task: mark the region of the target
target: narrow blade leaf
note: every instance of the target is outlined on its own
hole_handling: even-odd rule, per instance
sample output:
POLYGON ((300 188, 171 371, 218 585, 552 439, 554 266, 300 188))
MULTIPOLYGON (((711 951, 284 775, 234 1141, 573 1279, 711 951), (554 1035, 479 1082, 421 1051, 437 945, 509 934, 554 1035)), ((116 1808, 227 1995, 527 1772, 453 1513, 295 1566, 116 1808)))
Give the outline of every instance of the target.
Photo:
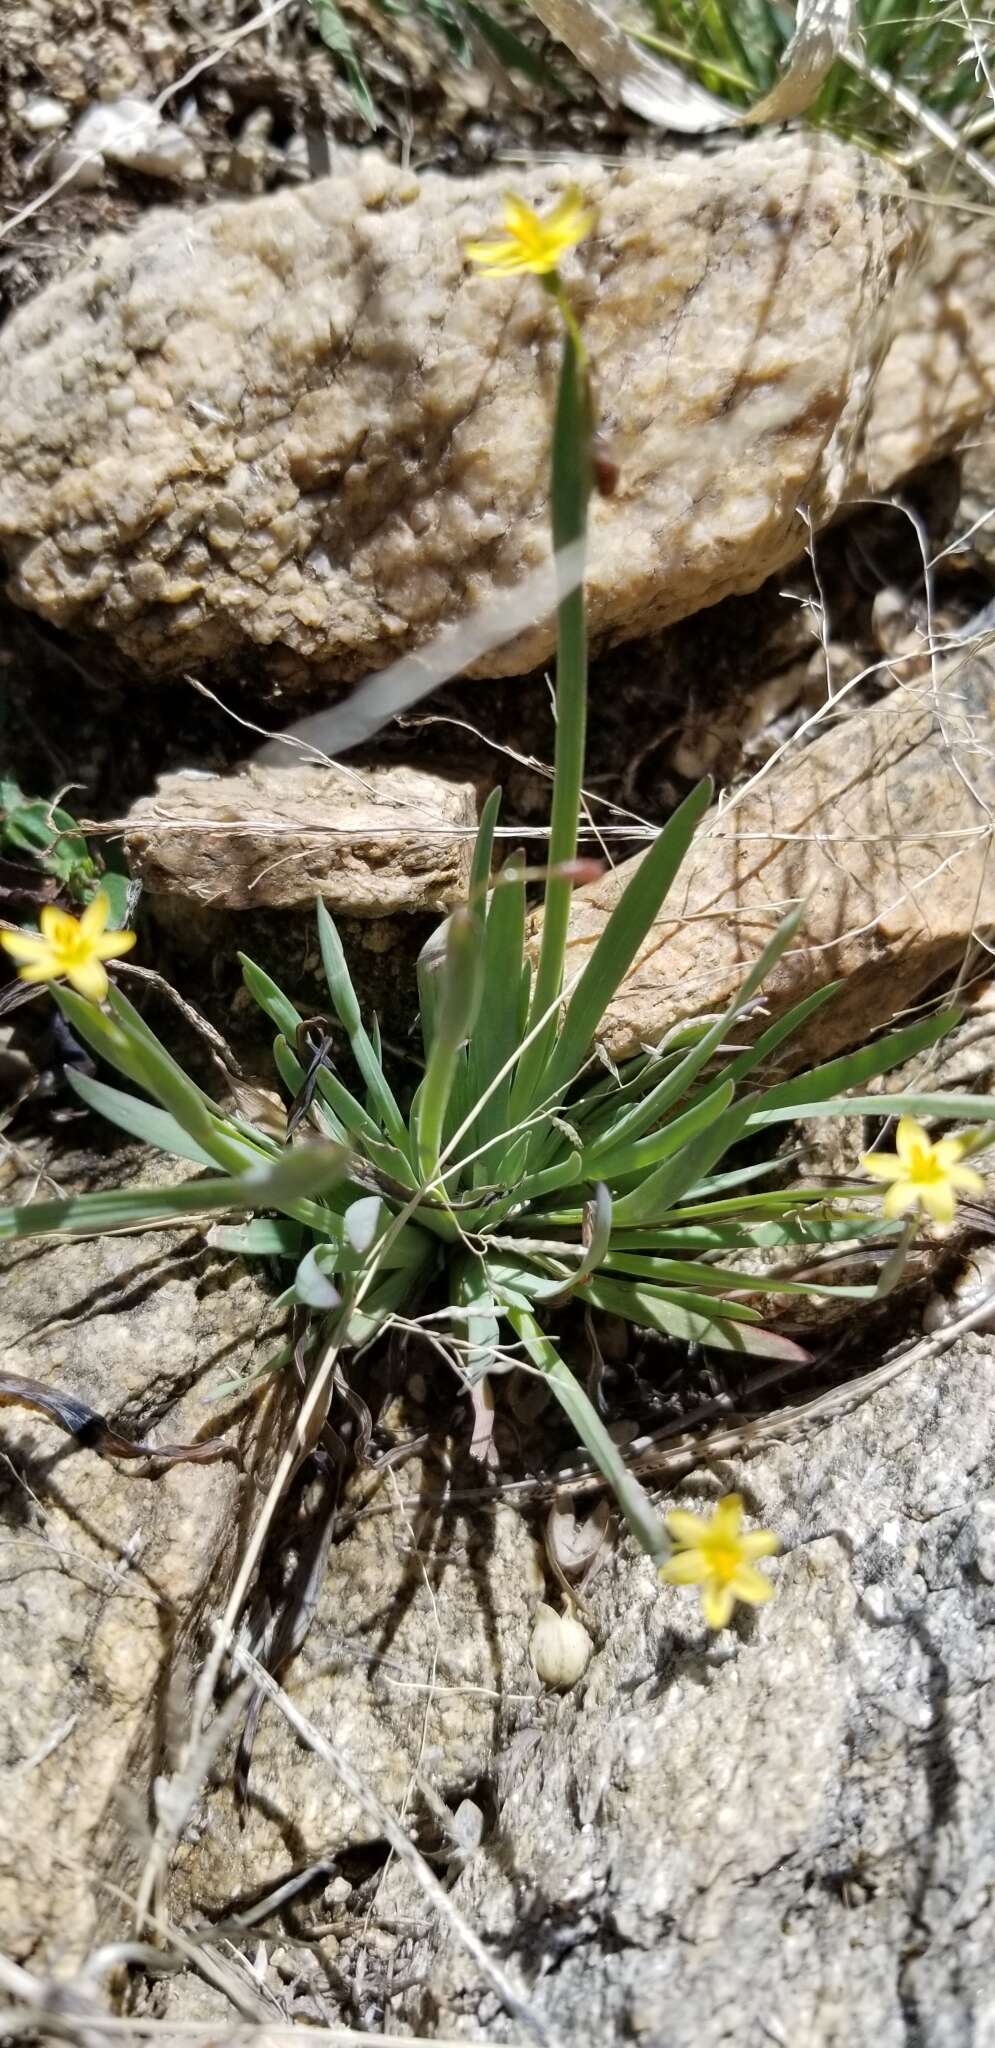
POLYGON ((639 865, 610 916, 566 1008, 563 1025, 538 1092, 554 1095, 567 1086, 582 1064, 599 1023, 656 918, 690 846, 696 827, 711 801, 712 785, 707 778, 688 795, 639 865))

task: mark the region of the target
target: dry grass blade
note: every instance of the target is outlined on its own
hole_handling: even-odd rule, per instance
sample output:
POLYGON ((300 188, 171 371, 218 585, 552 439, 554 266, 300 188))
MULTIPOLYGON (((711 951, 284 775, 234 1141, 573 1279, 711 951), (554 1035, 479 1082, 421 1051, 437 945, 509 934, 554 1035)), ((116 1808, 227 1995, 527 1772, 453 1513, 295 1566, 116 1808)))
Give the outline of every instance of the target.
POLYGON ((342 702, 309 717, 275 738, 254 757, 270 765, 286 765, 286 747, 298 748, 303 741, 320 763, 369 740, 388 722, 476 662, 492 649, 507 643, 550 612, 558 598, 580 586, 584 572, 584 547, 581 543, 562 549, 511 592, 502 592, 494 600, 448 626, 417 652, 403 656, 366 681, 342 702))
POLYGON ((846 47, 852 24, 855 0, 799 0, 795 29, 784 55, 782 71, 774 87, 744 118, 748 124, 786 121, 804 112, 815 98, 833 63, 846 47))
POLYGON ((982 155, 970 146, 951 124, 881 66, 870 63, 861 50, 848 43, 842 54, 848 67, 872 86, 954 159, 959 161, 971 171, 991 190, 995 191, 995 167, 982 155))
POLYGON ((734 110, 689 79, 678 67, 661 62, 640 49, 609 15, 590 0, 531 0, 533 11, 595 78, 609 104, 619 103, 658 126, 691 135, 734 124, 740 118, 734 110))
POLYGON ((222 1642, 240 1668, 276 1706, 307 1747, 334 1771, 339 1779, 415 1877, 426 1896, 475 1962, 507 2011, 544 2048, 554 2048, 554 2037, 544 2022, 535 2014, 502 1967, 496 1962, 429 1867, 398 1821, 360 1774, 351 1760, 299 1711, 281 1687, 250 1652, 225 1632, 222 1642))
POLYGON ((681 69, 647 54, 592 0, 530 0, 534 12, 594 76, 610 105, 619 102, 658 127, 694 135, 723 127, 786 121, 804 112, 817 95, 832 64, 844 50, 851 31, 854 0, 800 0, 794 33, 784 55, 784 68, 772 90, 745 115, 692 81, 681 69))
MULTIPOLYGON (((273 2022, 231 2024, 115 2015, 99 2010, 86 1976, 67 1980, 47 1980, 0 1955, 0 1987, 14 2003, 0 2011, 0 2034, 6 2040, 34 2034, 43 2026, 48 2033, 86 2048, 106 2040, 146 2040, 166 2048, 179 2041, 205 2044, 205 2048, 302 2048, 353 2048, 370 2040, 370 2035, 343 2027, 273 2022)), ((458 2044, 436 2035, 430 2043, 423 2037, 382 2032, 375 2036, 381 2048, 485 2048, 483 2043, 464 2036, 458 2044)))

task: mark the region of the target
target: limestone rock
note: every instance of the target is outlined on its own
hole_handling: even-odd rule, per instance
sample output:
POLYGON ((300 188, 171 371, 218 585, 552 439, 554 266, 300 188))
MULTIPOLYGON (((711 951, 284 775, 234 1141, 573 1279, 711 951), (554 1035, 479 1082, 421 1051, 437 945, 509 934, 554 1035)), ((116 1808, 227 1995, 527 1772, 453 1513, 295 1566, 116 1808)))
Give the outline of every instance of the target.
POLYGON ((990 418, 983 432, 974 439, 965 454, 962 469, 962 489, 954 531, 959 536, 965 536, 965 552, 981 561, 990 574, 995 567, 995 426, 990 418))
MULTIPOLYGON (((642 1043, 656 1043, 673 1022, 724 1008, 789 905, 800 900, 807 906, 803 931, 763 987, 770 1014, 776 1015, 827 981, 842 980, 842 990, 785 1049, 789 1063, 839 1050, 872 1034, 963 960, 975 937, 995 926, 995 876, 990 858, 990 808, 995 802, 995 769, 988 740, 995 715, 995 663, 980 654, 952 665, 935 692, 928 678, 907 685, 790 753, 738 801, 708 815, 663 909, 606 1017, 600 1034, 614 1057, 626 1057, 642 1043)), ((575 894, 566 956, 568 977, 581 971, 635 864, 630 860, 575 894)))
POLYGON ((276 768, 255 765, 233 776, 174 773, 160 778, 155 795, 140 800, 130 812, 125 841, 130 865, 152 899, 188 917, 191 911, 304 910, 310 918, 318 894, 333 913, 379 919, 403 912, 446 911, 467 893, 477 812, 474 784, 405 766, 363 768, 298 765, 276 768))
MULTIPOLYGON (((772 1604, 717 1638, 704 1631, 692 1593, 661 1592, 649 1563, 618 1552, 590 1591, 601 1651, 543 1731, 509 1745, 494 1772, 496 1816, 453 1896, 478 1933, 529 1988, 530 2002, 558 2038, 608 2048, 629 2039, 676 2048, 718 2048, 725 2043, 804 2042, 807 2048, 889 2048, 982 2040, 990 2023, 995 1906, 995 1851, 990 1815, 990 1757, 995 1735, 995 1411, 991 1402, 992 1340, 970 1336, 942 1360, 921 1364, 829 1427, 755 1457, 738 1475, 752 1517, 780 1531, 785 1547, 772 1604)), ((464 1955, 445 1937, 413 1960, 431 1974, 406 2009, 417 2030, 520 2040, 464 1955)), ((726 1488, 726 1476, 687 1485, 680 1502, 695 1508, 726 1488)))
MULTIPOLYGON (((424 1490, 438 1497, 440 1468, 411 1462, 399 1473, 397 1492, 332 1548, 309 1634, 282 1680, 294 1705, 347 1752, 380 1797, 396 1812, 409 1803, 424 1808, 412 1778, 419 1769, 453 1808, 490 1769, 496 1728, 544 1720, 546 1714, 529 1661, 529 1637, 544 1583, 533 1533, 516 1508, 499 1506, 477 1516, 456 1506, 438 1522, 432 1507, 412 1513, 396 1503, 424 1490)), ((235 1897, 282 1881, 291 1866, 304 1865, 376 1839, 376 1829, 326 1765, 306 1749, 274 1708, 263 1712, 253 1754, 248 1809, 238 1816, 229 1779, 208 1792, 199 1825, 178 1851, 172 1900, 177 1911, 218 1913, 235 1897)))
POLYGON ((961 233, 935 232, 902 286, 894 309, 893 334, 875 384, 864 439, 862 460, 870 493, 889 490, 897 480, 957 446, 995 406, 995 250, 991 233, 974 225, 961 233))
MULTIPOLYGON (((174 1718, 182 1715, 196 1632, 207 1602, 222 1602, 236 1557, 240 1519, 252 1500, 247 1479, 229 1462, 163 1470, 102 1460, 26 1410, 0 1407, 0 1631, 4 1647, 0 1721, 0 1925, 9 1954, 68 1969, 107 1927, 122 1928, 126 1915, 102 1879, 133 1887, 148 1839, 151 1788, 174 1718)), ((186 1229, 76 1242, 21 1243, 5 1248, 0 1335, 5 1368, 70 1390, 119 1424, 124 1433, 177 1441, 227 1432, 238 1441, 230 1402, 205 1399, 223 1382, 262 1362, 275 1345, 267 1295, 242 1263, 204 1251, 202 1234, 186 1229)), ((183 1166, 160 1167, 145 1150, 116 1165, 93 1163, 75 1177, 79 1187, 182 1178, 183 1166)), ((243 1428, 243 1448, 251 1450, 266 1415, 266 1402, 243 1428)), ((31 1198, 27 1183, 4 1189, 4 1201, 31 1198)))
MULTIPOLYGON (((560 347, 556 312, 535 281, 469 275, 462 245, 497 219, 505 172, 468 180, 406 173, 367 151, 318 184, 197 212, 152 211, 129 236, 96 240, 82 265, 17 314, 0 340, 0 536, 12 597, 60 626, 108 634, 149 673, 261 654, 272 691, 364 675, 518 582, 546 559, 550 416, 560 347)), ((827 138, 788 136, 741 141, 714 156, 525 171, 519 185, 530 202, 547 204, 574 175, 598 210, 596 233, 569 261, 569 277, 597 369, 602 427, 621 475, 615 495, 594 505, 589 598, 592 632, 601 643, 642 634, 761 581, 806 545, 800 505, 818 527, 846 496, 893 285, 916 238, 902 186, 879 163, 827 138)), ((480 673, 519 674, 547 657, 554 637, 548 621, 483 660, 480 673)))

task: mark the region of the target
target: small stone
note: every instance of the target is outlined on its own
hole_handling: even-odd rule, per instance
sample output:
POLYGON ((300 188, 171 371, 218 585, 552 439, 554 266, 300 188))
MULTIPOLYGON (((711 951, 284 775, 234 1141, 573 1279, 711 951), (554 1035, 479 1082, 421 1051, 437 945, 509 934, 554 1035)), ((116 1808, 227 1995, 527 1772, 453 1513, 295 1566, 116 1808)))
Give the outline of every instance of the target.
MULTIPOLYGON (((311 919, 318 894, 333 913, 377 921, 402 913, 449 910, 468 889, 476 815, 475 785, 407 766, 360 768, 291 763, 283 769, 253 765, 242 773, 223 776, 178 773, 161 777, 155 795, 136 802, 126 824, 125 843, 130 866, 155 905, 187 920, 195 913, 301 909, 311 919)), ((390 934, 376 925, 374 946, 390 946, 390 934)))
POLYGON ((126 97, 88 107, 56 155, 56 174, 75 169, 77 183, 97 183, 103 163, 113 163, 138 172, 176 182, 197 181, 205 176, 204 158, 191 137, 182 128, 164 120, 155 107, 138 98, 126 97))
POLYGON ((43 138, 57 132, 66 125, 69 119, 69 110, 61 101, 44 95, 30 98, 20 111, 20 122, 34 135, 43 138))

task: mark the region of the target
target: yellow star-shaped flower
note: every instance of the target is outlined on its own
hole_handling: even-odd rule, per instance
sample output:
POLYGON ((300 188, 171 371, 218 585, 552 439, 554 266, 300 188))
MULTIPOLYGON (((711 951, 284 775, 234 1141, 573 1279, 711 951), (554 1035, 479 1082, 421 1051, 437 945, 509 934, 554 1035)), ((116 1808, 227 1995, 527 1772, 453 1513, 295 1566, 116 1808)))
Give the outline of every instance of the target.
POLYGON ((552 276, 565 254, 587 236, 594 222, 594 210, 587 205, 579 188, 571 186, 546 217, 540 216, 524 201, 514 194, 507 195, 504 204, 504 235, 496 233, 486 239, 466 243, 467 259, 492 275, 534 274, 538 276, 552 276))
POLYGON ((737 1494, 723 1496, 710 1519, 683 1510, 666 1515, 666 1526, 676 1549, 659 1571, 666 1584, 699 1586, 704 1620, 710 1628, 718 1630, 728 1624, 737 1600, 756 1605, 771 1599, 774 1589, 756 1568, 756 1559, 776 1553, 780 1539, 770 1530, 742 1531, 743 1503, 737 1494))
POLYGON ((925 1130, 914 1118, 905 1116, 897 1122, 895 1154, 872 1153, 862 1156, 862 1168, 876 1179, 889 1183, 882 1202, 883 1216, 893 1220, 916 1208, 927 1213, 935 1222, 947 1225, 954 1221, 958 1194, 984 1195, 984 1178, 974 1169, 960 1163, 968 1147, 968 1139, 955 1137, 931 1142, 925 1130))
POLYGON ((111 904, 102 891, 95 896, 79 919, 48 904, 40 910, 40 933, 0 932, 0 944, 18 965, 18 977, 29 984, 66 979, 84 997, 98 1004, 106 998, 109 984, 104 962, 128 952, 135 943, 135 932, 106 930, 111 904))

